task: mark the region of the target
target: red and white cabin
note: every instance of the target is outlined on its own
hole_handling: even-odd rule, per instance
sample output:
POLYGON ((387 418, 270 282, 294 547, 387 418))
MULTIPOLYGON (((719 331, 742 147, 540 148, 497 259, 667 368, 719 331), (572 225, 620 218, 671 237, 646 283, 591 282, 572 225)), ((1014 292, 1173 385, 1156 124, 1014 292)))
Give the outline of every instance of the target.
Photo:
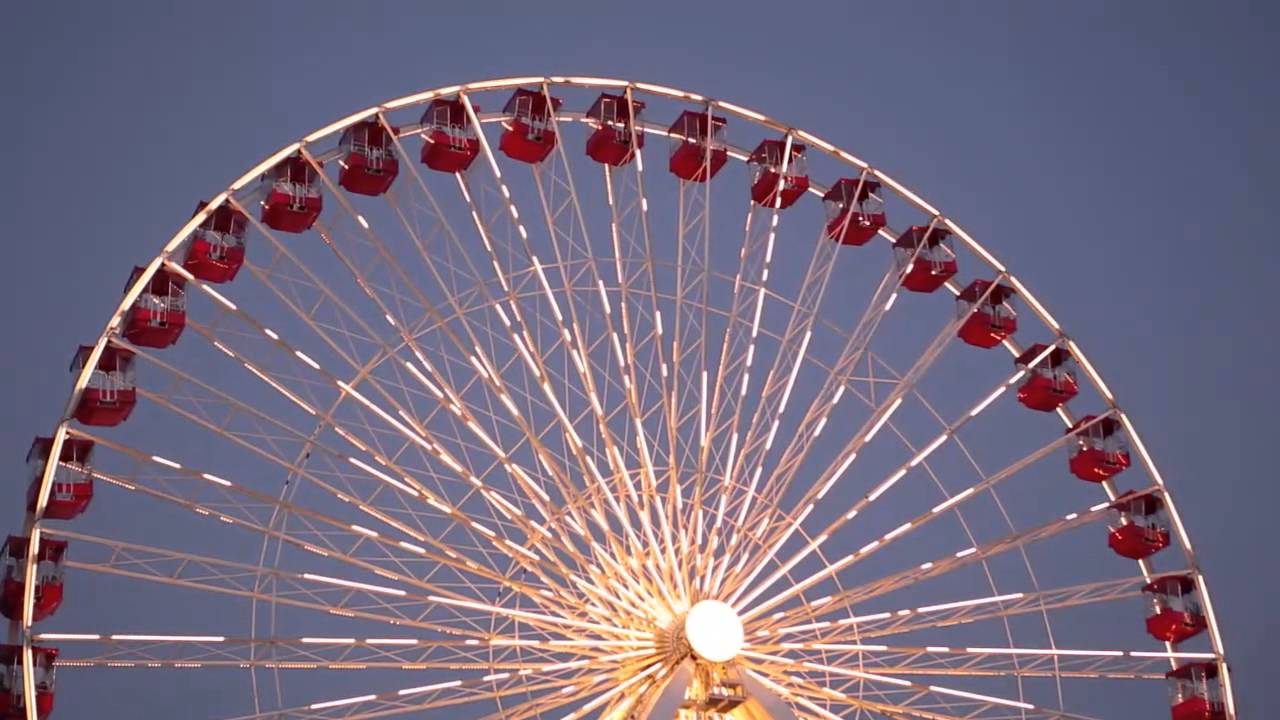
POLYGON ((1142 588, 1148 599, 1146 626, 1148 633, 1158 640, 1175 644, 1182 643, 1207 629, 1207 622, 1200 603, 1194 579, 1189 575, 1176 575, 1158 578, 1142 588))
MULTIPOLYGON (((183 267, 198 279, 210 283, 224 283, 232 281, 243 264, 245 256, 245 241, 248 219, 243 213, 228 203, 224 203, 213 210, 199 226, 194 230, 187 246, 183 267)), ((196 209, 197 214, 206 206, 207 202, 200 202, 196 209)))
POLYGON ((1227 716, 1219 678, 1219 666, 1212 662, 1199 662, 1181 666, 1165 674, 1170 684, 1171 706, 1171 720, 1226 720, 1227 716))
POLYGON ((671 142, 669 161, 669 171, 683 180, 693 182, 706 182, 715 176, 727 162, 727 148, 722 139, 723 131, 727 123, 726 118, 700 111, 684 110, 668 129, 671 142))
POLYGON ((323 203, 318 174, 315 168, 300 155, 293 155, 282 160, 263 176, 263 182, 268 186, 261 213, 261 221, 274 230, 291 233, 301 233, 311 228, 322 211, 323 203))
MULTIPOLYGON (((136 404, 136 389, 133 370, 134 352, 111 345, 107 345, 102 352, 75 409, 74 416, 82 424, 94 426, 115 426, 126 420, 136 404)), ((93 346, 80 346, 73 360, 71 371, 78 375, 93 350, 93 346)))
MULTIPOLYGON (((165 348, 174 344, 180 336, 186 324, 186 299, 184 278, 161 267, 151 277, 124 318, 122 335, 130 342, 141 347, 165 348)), ((134 284, 145 271, 144 267, 135 267, 129 277, 125 291, 134 284)))
POLYGON ((829 239, 845 245, 860 246, 870 241, 887 224, 883 202, 879 195, 881 184, 864 176, 857 178, 839 178, 823 197, 827 220, 825 233, 829 239))
POLYGON ((896 260, 903 275, 902 286, 909 291, 924 293, 934 292, 958 272, 958 265, 949 230, 935 226, 910 226, 894 242, 896 260))
POLYGON ((448 173, 459 173, 468 169, 480 152, 480 142, 463 102, 458 99, 439 98, 430 103, 421 118, 422 133, 424 141, 420 155, 421 162, 432 170, 448 173))
POLYGON ((399 166, 392 134, 375 118, 355 123, 344 131, 338 144, 343 157, 340 162, 339 185, 352 193, 369 196, 380 196, 388 190, 398 175, 399 166))
POLYGON ((499 150, 513 159, 530 164, 536 164, 544 160, 556 146, 557 139, 555 129, 554 116, 562 103, 560 99, 547 95, 540 91, 517 88, 504 107, 504 112, 509 118, 499 142, 499 150))
MULTIPOLYGON (((95 442, 84 438, 66 437, 62 443, 57 464, 53 471, 52 485, 43 516, 47 519, 67 520, 72 519, 85 511, 93 498, 93 481, 89 465, 95 442)), ((52 447, 52 437, 37 437, 33 441, 27 456, 30 480, 28 492, 28 512, 34 512, 43 473, 49 461, 49 454, 52 447)))
MULTIPOLYGON (((36 557, 37 562, 32 620, 38 622, 54 614, 62 602, 63 594, 62 568, 67 546, 66 541, 41 538, 36 557)), ((21 620, 23 596, 25 587, 26 557, 29 544, 29 537, 9 536, 0 550, 0 559, 4 564, 4 576, 0 594, 0 613, 11 620, 21 620)))
POLYGON ((1112 417, 1106 417, 1093 424, 1095 416, 1087 414, 1065 431, 1068 435, 1084 427, 1076 436, 1076 441, 1070 452, 1069 465, 1071 472, 1079 479, 1091 482, 1102 482, 1122 472, 1130 466, 1131 460, 1120 422, 1112 417))
MULTIPOLYGON (((26 720, 25 699, 23 690, 22 645, 0 645, 0 720, 26 720)), ((51 713, 54 705, 55 663, 59 649, 36 646, 32 646, 32 652, 34 664, 33 671, 36 699, 36 718, 45 718, 51 713)))
POLYGON ((1169 546, 1171 539, 1169 523, 1164 511, 1164 502, 1158 494, 1152 493, 1137 496, 1132 490, 1120 495, 1110 506, 1118 512, 1118 523, 1109 527, 1108 544, 1119 556, 1135 560, 1144 559, 1169 546))
POLYGON ((1017 291, 1008 286, 979 279, 972 282, 957 295, 957 316, 965 318, 956 335, 967 344, 986 349, 997 346, 1017 331, 1017 315, 1010 301, 1017 291))
POLYGON ((587 140, 586 154, 597 162, 615 167, 625 165, 631 161, 636 150, 644 148, 645 132, 639 125, 645 104, 637 100, 628 100, 627 95, 602 93, 588 109, 587 116, 592 122, 594 130, 587 140))
POLYGON ((1055 347, 1036 364, 1032 366, 1033 361, 1042 356, 1049 347, 1044 344, 1033 344, 1015 359, 1015 364, 1026 369, 1028 378, 1019 388, 1017 394, 1018 401, 1030 409, 1045 412, 1052 412, 1079 394, 1079 387, 1075 375, 1075 362, 1069 351, 1061 347, 1055 347))
POLYGON ((751 197, 756 204, 766 207, 788 208, 807 192, 811 183, 807 173, 806 146, 793 142, 790 147, 789 157, 784 159, 786 140, 763 140, 748 157, 748 164, 753 166, 751 197))

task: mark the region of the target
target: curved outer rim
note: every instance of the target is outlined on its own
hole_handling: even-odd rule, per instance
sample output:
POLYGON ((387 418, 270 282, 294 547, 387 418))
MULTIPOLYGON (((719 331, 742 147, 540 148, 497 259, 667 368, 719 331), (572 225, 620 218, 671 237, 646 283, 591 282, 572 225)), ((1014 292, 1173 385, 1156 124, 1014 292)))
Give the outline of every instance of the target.
MULTIPOLYGON (((690 92, 654 84, 605 78, 569 76, 528 76, 496 79, 446 86, 408 95, 348 115, 282 147, 247 171, 184 224, 130 286, 97 339, 76 380, 54 434, 48 457, 58 458, 74 409, 107 342, 156 270, 212 211, 275 164, 298 149, 382 112, 424 104, 435 98, 465 92, 493 91, 535 85, 605 88, 663 96, 675 100, 712 106, 736 117, 784 134, 790 133, 823 152, 875 178, 950 231, 997 273, 1003 273, 1036 315, 1069 349, 1081 368, 1120 419, 1148 474, 1160 488, 1186 557, 1188 568, 1194 573, 1207 617, 1210 641, 1217 658, 1228 718, 1236 718, 1233 690, 1223 644, 1206 581, 1198 566, 1188 535, 1162 477, 1129 416, 1119 408, 1114 395, 1078 345, 1063 330, 1057 321, 1012 272, 956 223, 898 181, 854 155, 806 131, 793 128, 753 110, 690 92)), ((24 694, 27 720, 36 720, 32 643, 32 616, 35 582, 35 556, 56 463, 46 462, 41 478, 35 511, 28 513, 24 524, 33 541, 28 544, 21 625, 24 694)), ((1142 573, 1150 575, 1149 566, 1141 562, 1142 573)), ((1106 491, 1114 500, 1114 491, 1107 482, 1106 491)))

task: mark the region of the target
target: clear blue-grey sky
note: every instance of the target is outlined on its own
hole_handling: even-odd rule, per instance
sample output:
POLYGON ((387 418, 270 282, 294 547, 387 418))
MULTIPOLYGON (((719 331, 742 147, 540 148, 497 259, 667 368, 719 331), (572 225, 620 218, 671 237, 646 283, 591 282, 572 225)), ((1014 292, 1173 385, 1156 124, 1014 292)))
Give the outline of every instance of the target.
MULTIPOLYGON (((54 424, 68 386, 66 367, 75 344, 93 339, 116 301, 129 266, 150 257, 202 199, 287 141, 352 111, 420 88, 508 75, 580 73, 660 82, 732 100, 838 142, 906 182, 1002 256, 1085 347, 1145 436, 1180 505, 1213 590, 1245 717, 1264 717, 1275 662, 1280 594, 1273 530, 1280 503, 1275 477, 1277 313, 1274 299, 1280 256, 1272 239, 1276 183, 1280 12, 1272 2, 985 2, 769 3, 728 3, 471 2, 19 3, 5 8, 2 136, 7 139, 6 168, 0 177, 8 340, 1 355, 7 386, 0 449, 12 477, 0 499, 5 523, 16 524, 26 444, 54 424)), ((73 698, 60 698, 63 718, 89 716, 73 698)))

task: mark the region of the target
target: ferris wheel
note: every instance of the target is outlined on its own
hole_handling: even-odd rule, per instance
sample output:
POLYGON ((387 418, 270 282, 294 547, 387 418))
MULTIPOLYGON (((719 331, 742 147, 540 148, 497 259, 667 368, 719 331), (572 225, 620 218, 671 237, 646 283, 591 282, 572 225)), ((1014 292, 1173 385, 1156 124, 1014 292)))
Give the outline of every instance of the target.
POLYGON ((32 442, 26 528, 6 541, 2 609, 11 627, 0 653, 0 717, 39 720, 80 692, 110 684, 116 708, 168 682, 190 689, 183 717, 290 718, 472 717, 479 718, 1080 718, 1171 714, 1174 720, 1234 719, 1230 676, 1208 591, 1175 506, 1135 427, 1078 345, 1010 270, 951 219, 893 178, 823 139, 732 103, 653 84, 586 77, 521 77, 437 88, 354 113, 278 150, 198 209, 151 261, 134 268, 101 336, 74 352, 72 393, 53 433, 32 442))

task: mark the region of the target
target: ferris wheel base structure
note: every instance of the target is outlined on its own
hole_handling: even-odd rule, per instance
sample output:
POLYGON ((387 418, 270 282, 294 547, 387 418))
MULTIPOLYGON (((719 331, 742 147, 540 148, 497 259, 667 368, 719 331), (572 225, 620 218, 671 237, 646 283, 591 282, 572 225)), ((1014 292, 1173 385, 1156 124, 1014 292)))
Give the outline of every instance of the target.
POLYGON ((101 336, 74 353, 72 390, 53 433, 32 442, 25 528, 5 542, 0 608, 11 627, 0 653, 0 718, 38 720, 54 713, 54 674, 186 669, 244 689, 248 718, 370 718, 471 707, 479 718, 837 718, 856 713, 935 720, 1019 716, 1063 720, 1124 705, 1131 680, 1169 684, 1171 720, 1235 720, 1230 674, 1208 590, 1175 505, 1135 426, 1079 346, 1016 275, 954 221, 891 176, 818 136, 732 103, 665 86, 601 78, 552 76, 489 80, 428 90, 354 113, 279 149, 197 210, 152 260, 134 268, 101 336), (200 596, 216 619, 239 617, 217 603, 245 603, 248 627, 117 627, 128 605, 103 595, 85 617, 80 574, 200 596), (292 674, 369 675, 369 693, 289 703, 326 682, 290 684, 292 674), (423 684, 385 689, 382 668, 428 672, 423 684))

